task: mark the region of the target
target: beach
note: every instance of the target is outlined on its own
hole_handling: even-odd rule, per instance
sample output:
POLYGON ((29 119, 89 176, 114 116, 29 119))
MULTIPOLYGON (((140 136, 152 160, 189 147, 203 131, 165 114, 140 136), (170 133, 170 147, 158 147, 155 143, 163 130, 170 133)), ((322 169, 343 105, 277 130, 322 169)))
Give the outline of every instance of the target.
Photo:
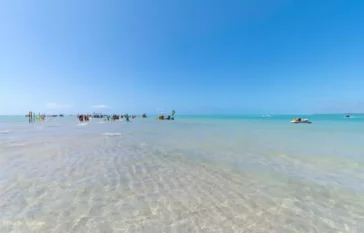
POLYGON ((177 116, 175 121, 159 121, 154 117, 132 119, 131 122, 94 119, 81 124, 75 116, 58 117, 29 123, 25 116, 0 116, 0 217, 0 232, 149 232, 275 232, 279 233, 340 232, 364 232, 364 116, 358 115, 346 120, 343 115, 312 115, 302 117, 311 119, 312 124, 289 124, 293 116, 177 116))

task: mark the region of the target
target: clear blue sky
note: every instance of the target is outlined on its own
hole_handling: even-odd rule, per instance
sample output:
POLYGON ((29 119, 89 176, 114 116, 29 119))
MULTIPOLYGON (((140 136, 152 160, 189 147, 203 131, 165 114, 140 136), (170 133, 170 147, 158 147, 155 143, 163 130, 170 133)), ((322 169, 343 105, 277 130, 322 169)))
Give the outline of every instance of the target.
POLYGON ((139 114, 145 112, 153 114, 174 109, 180 114, 237 113, 306 113, 329 112, 364 112, 364 1, 338 0, 239 0, 235 1, 195 0, 172 1, 168 0, 102 0, 13 0, 0 2, 0 114, 24 114, 30 110, 49 113, 54 112, 59 113, 98 112, 139 114))

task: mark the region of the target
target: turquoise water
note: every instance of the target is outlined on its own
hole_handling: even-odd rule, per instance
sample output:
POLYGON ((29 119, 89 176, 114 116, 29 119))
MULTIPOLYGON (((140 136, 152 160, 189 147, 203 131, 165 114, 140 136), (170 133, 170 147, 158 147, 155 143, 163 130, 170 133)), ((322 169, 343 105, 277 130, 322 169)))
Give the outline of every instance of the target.
POLYGON ((232 116, 177 116, 175 121, 157 121, 154 116, 146 119, 137 118, 128 123, 123 121, 109 122, 94 118, 88 123, 80 124, 75 117, 54 118, 29 124, 24 116, 0 116, 0 212, 7 224, 0 225, 0 231, 85 232, 314 232, 364 232, 364 115, 353 115, 350 119, 341 115, 273 116, 269 117, 256 115, 232 116), (290 124, 293 117, 309 118, 313 124, 290 124), (30 220, 45 224, 37 225, 15 225, 15 221, 25 222, 30 220))

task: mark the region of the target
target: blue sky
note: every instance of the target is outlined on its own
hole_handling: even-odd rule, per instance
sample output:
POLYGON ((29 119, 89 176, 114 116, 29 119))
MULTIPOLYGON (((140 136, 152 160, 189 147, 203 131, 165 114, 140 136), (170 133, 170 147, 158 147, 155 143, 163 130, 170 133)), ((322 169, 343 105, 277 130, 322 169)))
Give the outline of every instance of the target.
POLYGON ((35 1, 15 0, 0 2, 0 95, 1 101, 0 114, 24 114, 29 110, 51 113, 105 112, 112 113, 146 113, 153 114, 174 109, 180 114, 247 113, 307 113, 330 112, 364 112, 364 1, 338 0, 307 0, 303 1, 277 0, 244 0, 232 1, 198 0, 171 1, 163 0, 144 1, 104 0, 39 0, 35 1))

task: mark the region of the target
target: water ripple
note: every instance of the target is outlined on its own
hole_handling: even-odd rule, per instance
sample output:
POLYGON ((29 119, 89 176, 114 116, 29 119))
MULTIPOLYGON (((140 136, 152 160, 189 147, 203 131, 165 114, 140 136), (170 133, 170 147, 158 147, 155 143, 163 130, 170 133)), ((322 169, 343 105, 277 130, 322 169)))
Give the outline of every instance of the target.
POLYGON ((340 157, 331 160, 297 155, 278 144, 265 149, 265 140, 254 137, 252 142, 247 135, 241 139, 235 134, 231 137, 209 127, 218 127, 211 124, 195 129, 191 123, 177 129, 171 123, 157 129, 153 123, 140 121, 133 124, 124 125, 114 121, 103 125, 92 124, 79 130, 76 120, 55 129, 36 130, 35 126, 28 126, 26 133, 16 134, 18 138, 6 138, 0 146, 0 213, 3 219, 0 225, 0 232, 146 232, 275 232, 279 233, 340 232, 364 232, 364 192, 349 187, 350 179, 359 185, 364 179, 360 160, 346 160, 340 157), (24 142, 24 146, 8 147, 24 142))

